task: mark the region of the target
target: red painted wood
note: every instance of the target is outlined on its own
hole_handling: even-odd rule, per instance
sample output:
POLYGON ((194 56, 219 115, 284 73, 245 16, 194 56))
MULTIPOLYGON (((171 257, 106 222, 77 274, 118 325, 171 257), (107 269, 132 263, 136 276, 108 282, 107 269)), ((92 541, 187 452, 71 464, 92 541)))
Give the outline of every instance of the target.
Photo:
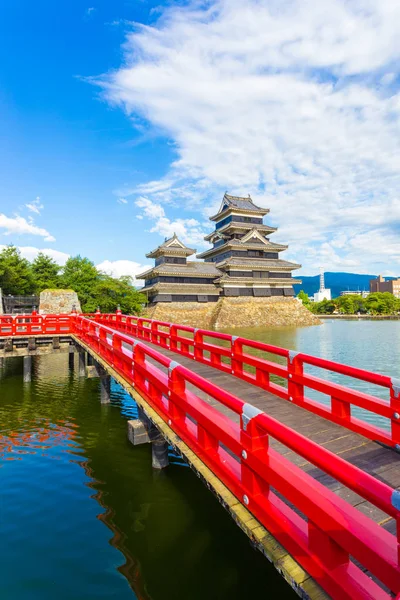
POLYGON ((138 390, 160 416, 286 549, 334 599, 391 599, 384 585, 398 598, 400 594, 400 512, 396 506, 392 488, 264 413, 255 412, 242 400, 138 340, 148 341, 222 370, 275 393, 288 400, 368 437, 394 445, 398 440, 398 422, 391 412, 399 410, 399 398, 390 378, 306 355, 224 334, 126 316, 119 312, 115 315, 35 315, 0 318, 0 335, 4 337, 60 332, 73 333, 91 348, 138 390), (397 535, 388 532, 352 505, 331 491, 270 446, 270 437, 278 441, 396 520, 397 535), (388 402, 304 373, 307 364, 382 386, 391 392, 388 402), (351 405, 361 406, 389 419, 392 425, 391 431, 370 426, 351 416, 351 405), (304 387, 322 391, 331 396, 331 406, 324 406, 306 397, 304 387), (252 348, 286 360, 284 365, 245 353, 245 348, 252 348), (223 405, 241 417, 240 424, 221 413, 217 405, 223 405), (275 373, 288 382, 287 388, 271 382, 269 377, 275 373), (201 391, 217 404, 213 407, 199 397, 201 391), (245 370, 253 366, 254 374, 245 370), (370 573, 381 583, 371 580, 370 573))

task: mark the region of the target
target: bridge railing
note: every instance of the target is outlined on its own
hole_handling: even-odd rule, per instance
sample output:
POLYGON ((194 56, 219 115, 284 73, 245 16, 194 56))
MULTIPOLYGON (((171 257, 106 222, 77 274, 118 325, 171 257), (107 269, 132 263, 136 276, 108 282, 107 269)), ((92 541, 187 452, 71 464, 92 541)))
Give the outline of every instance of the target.
POLYGON ((64 314, 58 315, 52 314, 44 315, 40 315, 35 312, 31 314, 23 315, 0 315, 0 337, 14 337, 32 335, 54 335, 67 334, 71 332, 73 315, 64 314))
POLYGON ((132 337, 132 333, 147 340, 154 335, 160 336, 159 345, 171 343, 171 327, 168 339, 164 334, 168 324, 144 325, 138 320, 127 318, 121 320, 130 334, 117 331, 115 316, 103 319, 111 326, 99 322, 104 318, 89 319, 78 315, 73 324, 75 334, 129 382, 175 432, 307 571, 332 597, 342 600, 390 599, 391 595, 386 588, 398 595, 400 591, 399 545, 400 535, 400 493, 298 433, 162 354, 153 348, 132 337), (271 446, 271 440, 275 440, 360 496, 397 521, 397 538, 303 470, 271 446), (203 394, 216 402, 214 407, 202 400, 203 394), (231 417, 218 411, 218 406, 229 408, 231 417), (380 582, 374 581, 370 574, 380 582))
POLYGON ((191 359, 207 364, 244 380, 331 421, 341 425, 372 440, 400 449, 400 380, 342 364, 241 337, 143 318, 118 314, 105 315, 98 313, 94 318, 99 322, 103 323, 141 339, 171 350, 191 359), (386 400, 351 387, 330 381, 325 378, 328 373, 335 373, 350 378, 351 383, 367 382, 385 390, 388 396, 386 400), (371 424, 354 414, 355 407, 377 415, 381 418, 382 426, 371 424), (325 404, 307 396, 307 390, 322 393, 329 403, 325 404), (313 375, 304 371, 308 366, 320 370, 321 376, 313 375), (257 352, 261 355, 251 354, 252 350, 257 352), (282 383, 272 380, 278 378, 282 383))

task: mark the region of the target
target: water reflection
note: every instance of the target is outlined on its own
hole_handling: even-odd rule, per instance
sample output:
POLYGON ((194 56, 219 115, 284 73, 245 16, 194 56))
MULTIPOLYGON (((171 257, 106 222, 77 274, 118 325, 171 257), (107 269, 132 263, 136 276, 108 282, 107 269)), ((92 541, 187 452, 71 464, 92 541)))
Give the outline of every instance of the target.
POLYGON ((7 552, 3 552, 0 564, 0 596, 17 600, 44 600, 80 598, 139 598, 145 600, 169 600, 214 598, 231 600, 263 594, 266 598, 291 598, 295 595, 264 558, 252 549, 248 541, 213 497, 188 468, 182 467, 178 458, 166 472, 156 474, 151 469, 150 448, 146 446, 133 449, 126 438, 126 420, 136 415, 136 406, 118 386, 112 388, 112 405, 100 406, 97 380, 78 379, 68 369, 68 361, 65 354, 34 358, 32 384, 22 384, 22 359, 7 359, 1 373, 0 392, 1 539, 7 541, 7 552))

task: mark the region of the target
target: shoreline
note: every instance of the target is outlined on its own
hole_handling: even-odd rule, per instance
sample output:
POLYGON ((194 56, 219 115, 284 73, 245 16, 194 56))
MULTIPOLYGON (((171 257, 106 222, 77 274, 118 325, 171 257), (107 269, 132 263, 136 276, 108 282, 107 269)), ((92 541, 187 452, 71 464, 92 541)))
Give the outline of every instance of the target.
POLYGON ((400 320, 400 315, 346 315, 348 314, 343 315, 339 315, 317 314, 318 318, 323 319, 339 319, 350 320, 348 319, 355 320, 400 320))

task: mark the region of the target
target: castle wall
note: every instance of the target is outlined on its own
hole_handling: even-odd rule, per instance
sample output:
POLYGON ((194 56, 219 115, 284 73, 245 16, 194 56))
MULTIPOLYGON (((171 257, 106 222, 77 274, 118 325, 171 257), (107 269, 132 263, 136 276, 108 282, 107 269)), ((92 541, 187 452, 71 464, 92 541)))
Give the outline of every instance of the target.
POLYGON ((67 314, 72 312, 73 308, 78 312, 82 312, 79 300, 76 292, 72 290, 49 289, 41 292, 40 295, 40 299, 39 310, 40 314, 67 314))
POLYGON ((159 303, 153 307, 147 309, 145 315, 156 320, 187 325, 194 327, 206 329, 218 329, 250 327, 306 326, 322 324, 320 320, 307 309, 296 299, 279 297, 270 298, 238 297, 236 298, 222 298, 216 303, 200 304, 195 302, 171 303, 159 303))

